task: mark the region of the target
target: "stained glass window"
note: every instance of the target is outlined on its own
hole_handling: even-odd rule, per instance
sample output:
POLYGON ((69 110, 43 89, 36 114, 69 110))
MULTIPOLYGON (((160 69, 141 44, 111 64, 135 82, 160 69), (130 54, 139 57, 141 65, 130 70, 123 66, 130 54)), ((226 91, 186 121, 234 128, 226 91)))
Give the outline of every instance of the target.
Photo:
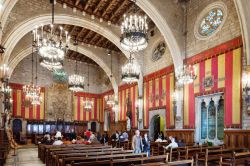
POLYGON ((201 104, 201 139, 206 139, 207 137, 207 109, 205 101, 203 100, 201 104))
POLYGON ((214 96, 211 98, 205 97, 205 98, 201 100, 200 107, 200 113, 199 115, 201 119, 200 124, 200 139, 204 140, 207 139, 211 141, 216 140, 218 140, 223 141, 224 137, 224 101, 223 96, 214 96))
POLYGON ((218 8, 213 8, 215 9, 210 10, 203 18, 200 23, 199 32, 202 36, 210 36, 221 24, 223 20, 223 12, 222 10, 218 8))
POLYGON ((220 98, 217 111, 217 136, 219 140, 223 140, 224 136, 224 100, 221 95, 220 98))
POLYGON ((210 103, 209 101, 208 114, 208 137, 209 139, 213 139, 215 138, 216 128, 216 106, 215 108, 214 101, 213 102, 212 97, 210 103))

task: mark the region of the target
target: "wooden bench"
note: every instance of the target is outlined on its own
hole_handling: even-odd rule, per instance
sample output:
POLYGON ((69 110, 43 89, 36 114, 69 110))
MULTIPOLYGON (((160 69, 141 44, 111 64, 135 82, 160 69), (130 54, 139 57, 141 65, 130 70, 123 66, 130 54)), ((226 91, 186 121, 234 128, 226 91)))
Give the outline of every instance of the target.
POLYGON ((242 164, 246 165, 250 165, 250 152, 248 151, 246 152, 240 152, 238 153, 234 152, 232 158, 226 158, 222 156, 220 158, 220 165, 227 165, 231 166, 242 165, 242 164))
POLYGON ((64 158, 73 157, 88 157, 95 156, 106 155, 123 154, 131 154, 134 152, 131 150, 127 150, 125 151, 115 151, 99 152, 93 152, 77 153, 61 154, 54 155, 52 160, 51 163, 52 166, 59 165, 58 163, 64 158))
POLYGON ((108 155, 98 156, 82 157, 75 157, 63 158, 59 163, 60 166, 66 166, 66 164, 70 164, 72 165, 73 163, 86 162, 101 161, 111 159, 128 159, 130 160, 132 158, 141 157, 143 157, 141 156, 146 157, 146 153, 143 153, 139 154, 122 154, 108 155))
POLYGON ((84 162, 74 163, 70 166, 128 166, 138 164, 143 164, 147 165, 151 163, 159 162, 164 164, 164 163, 166 159, 166 155, 163 155, 159 156, 154 156, 148 157, 142 156, 133 158, 125 159, 117 159, 113 158, 100 161, 84 162))
POLYGON ((156 156, 164 154, 164 150, 163 146, 166 146, 170 143, 166 142, 152 142, 150 145, 151 154, 154 156, 156 156))
POLYGON ((77 150, 75 151, 83 150, 87 150, 89 151, 93 150, 104 151, 107 149, 111 149, 111 147, 109 146, 86 146, 88 145, 82 146, 78 146, 74 145, 76 146, 66 147, 55 147, 46 149, 45 153, 43 158, 40 159, 45 163, 47 163, 50 159, 51 158, 50 155, 52 152, 61 151, 66 151, 67 153, 72 150, 77 150))
POLYGON ((200 163, 204 163, 205 166, 209 165, 208 164, 208 162, 219 163, 221 159, 221 157, 226 158, 231 158, 233 157, 233 153, 236 152, 241 152, 246 150, 245 148, 241 148, 225 149, 221 149, 223 148, 216 150, 212 150, 207 148, 205 152, 197 153, 196 156, 196 165, 198 165, 200 163))

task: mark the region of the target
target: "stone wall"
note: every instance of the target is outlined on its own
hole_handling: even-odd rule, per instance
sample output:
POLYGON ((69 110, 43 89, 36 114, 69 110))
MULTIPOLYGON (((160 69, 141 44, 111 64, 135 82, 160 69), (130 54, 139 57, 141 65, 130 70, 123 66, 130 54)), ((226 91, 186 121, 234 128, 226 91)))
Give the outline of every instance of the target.
POLYGON ((154 29, 154 34, 151 38, 149 35, 149 42, 148 46, 143 52, 142 58, 141 56, 140 59, 142 61, 143 67, 142 69, 144 76, 159 70, 164 68, 173 64, 173 61, 171 55, 166 43, 166 50, 164 54, 160 60, 154 61, 152 60, 152 56, 155 48, 157 47, 160 42, 164 41, 164 39, 163 37, 157 28, 154 29))
POLYGON ((189 5, 188 6, 187 10, 188 10, 187 16, 188 26, 187 49, 187 55, 190 56, 196 55, 196 54, 216 46, 220 44, 228 41, 241 35, 241 31, 239 19, 237 13, 234 2, 233 0, 219 0, 225 3, 227 7, 227 17, 225 22, 221 30, 212 37, 207 40, 200 40, 195 37, 194 32, 194 28, 197 18, 204 8, 205 8, 210 4, 214 2, 217 2, 218 0, 191 0, 189 5))

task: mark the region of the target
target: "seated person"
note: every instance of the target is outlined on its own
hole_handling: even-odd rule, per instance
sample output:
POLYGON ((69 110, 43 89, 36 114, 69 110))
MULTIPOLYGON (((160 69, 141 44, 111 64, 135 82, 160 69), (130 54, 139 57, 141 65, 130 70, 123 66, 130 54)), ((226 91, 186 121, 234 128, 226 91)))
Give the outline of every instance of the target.
POLYGON ((111 140, 114 141, 116 140, 116 133, 115 133, 111 135, 111 140))
POLYGON ((61 141, 61 137, 57 137, 53 144, 54 145, 62 145, 64 143, 61 141))
POLYGON ((62 135, 60 131, 57 131, 55 137, 56 138, 60 138, 58 137, 62 138, 62 135))
POLYGON ((69 133, 69 138, 72 142, 73 139, 76 139, 76 134, 74 130, 75 129, 71 129, 71 133, 69 133))
POLYGON ((125 131, 121 134, 120 139, 121 142, 128 141, 128 135, 126 131, 125 131))
POLYGON ((82 138, 80 136, 76 136, 78 137, 75 139, 77 139, 75 143, 78 144, 82 144, 83 142, 82 138))
POLYGON ((89 128, 85 133, 85 135, 87 139, 88 140, 89 140, 92 133, 89 128))
POLYGON ((180 140, 176 141, 178 145, 178 147, 185 147, 186 145, 183 141, 182 139, 178 139, 180 140))
POLYGON ((179 145, 175 142, 175 138, 171 136, 169 136, 169 140, 172 142, 167 146, 162 146, 166 149, 173 148, 177 148, 178 146, 179 145))
POLYGON ((47 131, 44 136, 45 139, 46 137, 49 142, 50 140, 50 135, 47 131))
POLYGON ((63 140, 63 144, 69 145, 67 144, 72 144, 72 142, 71 142, 69 137, 66 137, 64 141, 63 140))

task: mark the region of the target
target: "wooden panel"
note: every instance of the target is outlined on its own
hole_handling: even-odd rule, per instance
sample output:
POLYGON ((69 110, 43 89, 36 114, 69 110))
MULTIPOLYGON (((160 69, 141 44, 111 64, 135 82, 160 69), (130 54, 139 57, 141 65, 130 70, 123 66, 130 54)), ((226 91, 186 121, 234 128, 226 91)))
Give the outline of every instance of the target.
POLYGON ((110 130, 108 132, 109 136, 110 136, 117 131, 122 131, 126 130, 126 122, 120 122, 118 123, 111 123, 110 126, 110 130))
POLYGON ((173 136, 174 137, 178 140, 182 139, 184 143, 194 143, 194 130, 165 130, 165 137, 173 136))
POLYGON ((234 148, 243 147, 250 149, 250 130, 225 130, 224 133, 224 143, 226 147, 234 148))

